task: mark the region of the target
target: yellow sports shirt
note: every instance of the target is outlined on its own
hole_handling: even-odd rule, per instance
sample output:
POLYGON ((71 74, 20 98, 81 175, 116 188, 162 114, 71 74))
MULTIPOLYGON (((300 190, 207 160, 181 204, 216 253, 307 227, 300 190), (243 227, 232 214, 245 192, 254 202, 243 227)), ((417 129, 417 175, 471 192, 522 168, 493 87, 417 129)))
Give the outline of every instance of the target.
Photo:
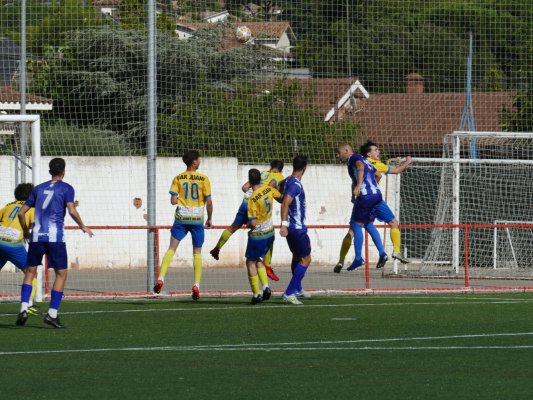
MULTIPOLYGON (((24 238, 21 226, 17 216, 18 212, 25 203, 25 201, 16 201, 6 204, 0 211, 0 240, 8 242, 22 242, 24 238)), ((27 227, 29 227, 33 224, 34 218, 34 208, 30 208, 25 215, 27 227)))
POLYGON ((274 236, 274 232, 272 219, 273 201, 281 196, 280 192, 276 189, 270 186, 263 185, 252 193, 251 197, 248 200, 248 217, 251 221, 255 219, 257 223, 254 229, 248 234, 252 237, 260 238, 274 236))
POLYGON ((381 161, 376 159, 370 158, 372 157, 367 157, 367 160, 371 162, 371 163, 377 171, 383 174, 388 174, 390 171, 390 166, 389 166, 381 161))
POLYGON ((204 208, 206 200, 211 197, 211 188, 209 178, 205 175, 195 171, 185 171, 176 176, 173 180, 169 193, 178 197, 178 203, 175 214, 176 220, 185 224, 202 224, 204 220, 204 208))

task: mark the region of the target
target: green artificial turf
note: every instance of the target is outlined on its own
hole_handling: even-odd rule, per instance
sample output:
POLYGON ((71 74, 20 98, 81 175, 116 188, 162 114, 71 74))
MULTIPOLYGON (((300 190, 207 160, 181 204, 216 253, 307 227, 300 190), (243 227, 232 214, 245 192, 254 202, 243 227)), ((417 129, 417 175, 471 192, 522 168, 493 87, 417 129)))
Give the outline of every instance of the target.
POLYGON ((533 294, 490 295, 363 297, 318 297, 304 300, 305 306, 284 305, 277 297, 256 306, 249 305, 249 299, 202 299, 197 303, 187 300, 92 301, 63 301, 60 318, 67 328, 60 330, 45 325, 40 317, 30 317, 25 327, 14 326, 18 304, 0 303, 0 355, 2 366, 0 381, 2 399, 371 399, 528 399, 533 391, 533 294))

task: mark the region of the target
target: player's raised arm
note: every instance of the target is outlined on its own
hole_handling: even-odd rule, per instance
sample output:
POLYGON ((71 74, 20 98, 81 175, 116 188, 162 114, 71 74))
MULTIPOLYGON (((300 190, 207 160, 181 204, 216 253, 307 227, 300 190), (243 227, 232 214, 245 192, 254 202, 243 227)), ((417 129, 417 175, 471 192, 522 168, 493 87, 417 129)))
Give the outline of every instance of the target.
POLYGON ((399 174, 403 172, 412 162, 413 161, 411 156, 407 156, 405 159, 405 161, 398 166, 390 167, 390 169, 389 173, 394 174, 399 174))

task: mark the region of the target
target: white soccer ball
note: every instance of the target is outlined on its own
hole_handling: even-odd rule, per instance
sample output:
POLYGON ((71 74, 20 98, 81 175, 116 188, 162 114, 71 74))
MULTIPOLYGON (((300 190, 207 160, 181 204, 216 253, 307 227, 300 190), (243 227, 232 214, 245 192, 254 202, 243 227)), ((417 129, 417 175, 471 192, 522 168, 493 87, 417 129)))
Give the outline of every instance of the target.
POLYGON ((252 36, 252 33, 250 29, 246 26, 238 26, 235 32, 235 36, 238 41, 242 43, 245 43, 251 40, 252 36))

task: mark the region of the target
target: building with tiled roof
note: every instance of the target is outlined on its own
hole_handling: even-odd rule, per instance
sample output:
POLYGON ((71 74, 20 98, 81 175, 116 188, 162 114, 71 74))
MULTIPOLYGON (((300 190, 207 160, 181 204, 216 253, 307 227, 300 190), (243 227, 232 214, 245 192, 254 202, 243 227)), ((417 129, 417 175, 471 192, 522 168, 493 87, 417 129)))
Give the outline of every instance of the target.
MULTIPOLYGON (((239 26, 245 25, 251 30, 253 39, 253 44, 264 46, 281 53, 285 56, 289 56, 296 40, 294 33, 291 28, 289 22, 240 22, 227 24, 228 28, 228 32, 225 38, 226 40, 225 47, 228 48, 243 46, 234 36, 235 29, 239 26)), ((176 25, 176 33, 180 39, 186 39, 190 37, 199 29, 211 29, 219 24, 197 23, 179 20, 176 25)))
MULTIPOLYGON (((359 123, 365 132, 365 138, 378 143, 390 156, 409 155, 421 157, 442 157, 444 136, 458 129, 465 103, 465 93, 425 93, 422 79, 417 75, 409 75, 406 93, 378 94, 372 94, 367 98, 363 97, 358 100, 357 112, 348 113, 342 117, 359 123)), ((513 109, 514 92, 506 91, 502 92, 472 92, 472 101, 477 131, 501 131, 501 111, 513 109)), ((320 113, 325 116, 328 110, 325 103, 320 113)))
MULTIPOLYGON (((15 112, 20 112, 21 107, 20 104, 20 93, 16 90, 9 86, 0 86, 0 111, 15 112)), ((26 94, 26 111, 47 111, 52 110, 53 104, 53 100, 31 94, 26 94)))

